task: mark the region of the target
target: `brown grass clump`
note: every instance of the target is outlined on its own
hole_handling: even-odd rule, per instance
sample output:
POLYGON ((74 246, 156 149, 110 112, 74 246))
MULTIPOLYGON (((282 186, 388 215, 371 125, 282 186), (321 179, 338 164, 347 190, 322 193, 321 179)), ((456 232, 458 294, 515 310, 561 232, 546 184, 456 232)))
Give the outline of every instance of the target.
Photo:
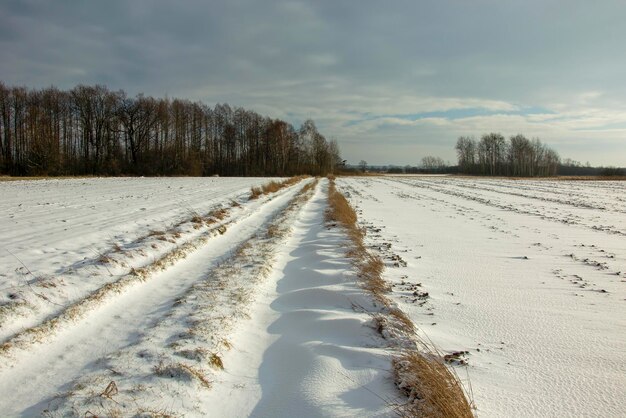
POLYGON ((276 192, 282 188, 282 184, 274 181, 272 181, 262 186, 262 190, 263 194, 267 194, 276 192))
POLYGON ((209 364, 214 367, 221 370, 224 370, 224 366, 223 362, 221 358, 218 354, 214 353, 212 353, 209 358, 209 364))
POLYGON ((209 390, 211 387, 211 383, 200 370, 186 364, 178 362, 180 363, 173 363, 167 364, 160 363, 154 367, 154 372, 157 376, 188 380, 189 381, 198 381, 203 386, 209 390))
POLYGON ((279 237, 283 234, 281 229, 279 225, 275 224, 271 224, 267 229, 266 233, 268 238, 274 238, 279 237))
POLYGON ((393 359, 393 368, 397 387, 406 394, 409 399, 408 403, 401 408, 406 415, 430 418, 473 418, 471 406, 467 399, 457 376, 448 369, 440 356, 430 353, 424 354, 414 351, 405 353, 393 359))
POLYGON ((108 264, 113 262, 113 260, 111 257, 106 254, 100 254, 97 260, 99 263, 104 264, 108 264))
POLYGON ((347 200, 341 193, 336 190, 334 183, 331 181, 329 189, 329 209, 326 214, 327 221, 338 222, 348 229, 358 229, 356 225, 357 219, 357 215, 356 213, 347 200))
POLYGON ((262 191, 263 190, 259 187, 251 187, 251 192, 249 200, 251 200, 255 199, 259 197, 263 194, 262 191))
POLYGON ((296 176, 287 179, 281 182, 271 181, 265 184, 260 187, 252 187, 251 190, 249 200, 253 200, 259 197, 270 193, 274 193, 282 189, 290 186, 295 184, 308 177, 309 176, 296 176))
POLYGON ((334 181, 331 180, 329 188, 329 207, 326 213, 326 219, 328 222, 341 224, 346 231, 353 245, 347 255, 355 260, 355 264, 358 270, 359 277, 363 280, 364 286, 381 302, 386 305, 388 304, 383 294, 390 292, 391 287, 382 277, 382 273, 384 269, 384 261, 377 255, 373 254, 368 251, 364 244, 364 240, 365 232, 357 225, 357 214, 344 196, 335 189, 334 181))

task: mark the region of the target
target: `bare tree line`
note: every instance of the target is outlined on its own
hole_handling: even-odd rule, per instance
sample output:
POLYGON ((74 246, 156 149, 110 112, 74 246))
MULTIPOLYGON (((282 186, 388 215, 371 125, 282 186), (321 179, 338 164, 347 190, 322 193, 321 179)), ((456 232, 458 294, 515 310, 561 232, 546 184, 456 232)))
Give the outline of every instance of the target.
POLYGON ((542 143, 539 139, 528 140, 524 135, 511 136, 507 142, 504 136, 498 133, 490 133, 482 136, 480 141, 468 136, 459 137, 455 147, 457 152, 459 172, 469 174, 527 177, 542 176, 556 176, 561 161, 558 153, 542 143))
POLYGON ((221 103, 212 108, 200 102, 176 99, 146 97, 142 95, 130 97, 123 91, 111 91, 100 85, 90 86, 80 85, 66 92, 53 87, 37 90, 20 87, 9 87, 0 82, 0 174, 25 175, 211 175, 215 174, 237 176, 310 174, 326 175, 341 161, 336 140, 328 141, 317 129, 313 121, 308 119, 298 130, 287 122, 262 116, 251 111, 221 103))

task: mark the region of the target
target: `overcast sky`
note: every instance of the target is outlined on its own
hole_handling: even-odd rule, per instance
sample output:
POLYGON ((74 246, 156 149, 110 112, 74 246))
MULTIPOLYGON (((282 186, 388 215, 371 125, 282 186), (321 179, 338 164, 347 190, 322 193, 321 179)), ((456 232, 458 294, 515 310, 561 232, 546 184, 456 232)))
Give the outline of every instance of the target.
POLYGON ((405 1, 357 0, 280 1, 226 0, 17 1, 3 0, 0 4, 0 79, 7 84, 39 88, 53 85, 67 90, 78 84, 104 84, 114 90, 199 100, 211 105, 225 102, 293 123, 296 127, 310 117, 327 138, 337 138, 344 157, 353 164, 363 159, 372 164, 417 164, 424 155, 434 155, 455 162, 454 144, 459 135, 479 135, 494 131, 508 136, 519 133, 539 138, 566 157, 596 165, 626 165, 626 1, 528 0, 409 0, 405 1))

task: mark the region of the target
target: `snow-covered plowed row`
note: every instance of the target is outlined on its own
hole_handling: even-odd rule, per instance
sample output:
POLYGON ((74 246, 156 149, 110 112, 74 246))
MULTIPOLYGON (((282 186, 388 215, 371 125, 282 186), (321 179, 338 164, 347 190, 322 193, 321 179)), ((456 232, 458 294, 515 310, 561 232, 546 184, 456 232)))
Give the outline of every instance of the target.
MULTIPOLYGON (((516 190, 512 190, 517 183, 523 186, 523 181, 514 181, 500 180, 506 187, 496 187, 485 185, 478 181, 469 181, 462 179, 449 181, 444 178, 433 178, 421 180, 415 179, 403 180, 417 188, 423 189, 428 188, 439 192, 469 200, 473 200, 496 208, 517 212, 567 224, 580 225, 592 229, 611 233, 626 236, 626 204, 620 200, 626 190, 623 182, 606 182, 612 187, 604 188, 593 185, 598 182, 582 182, 589 185, 589 193, 585 198, 568 196, 564 197, 557 197, 542 193, 536 194, 527 186, 516 190), (602 189, 602 194, 597 194, 598 188, 602 189)), ((572 181, 551 182, 553 188, 557 191, 562 183, 565 189, 572 189, 568 186, 572 181)))
POLYGON ((623 213, 626 182, 515 181, 443 177, 383 178, 341 178, 338 184, 358 208, 363 225, 368 229, 368 243, 381 252, 389 267, 385 277, 393 283, 391 296, 432 341, 443 350, 462 378, 469 376, 479 417, 596 416, 621 417, 626 406, 623 388, 626 384, 626 317, 624 311, 626 296, 626 222, 623 213))
MULTIPOLYGON (((192 220, 189 234, 170 232, 173 257, 167 255, 142 268, 133 269, 111 284, 104 285, 67 306, 59 306, 60 311, 32 328, 27 328, 6 340, 2 347, 0 363, 0 393, 12 395, 0 397, 0 410, 9 415, 24 413, 28 415, 40 407, 39 402, 61 391, 68 382, 92 368, 100 358, 130 343, 165 315, 169 306, 230 254, 285 207, 303 185, 299 184, 283 190, 271 196, 248 202, 230 204, 228 209, 213 211, 199 223, 192 220), (24 410, 32 405, 35 410, 24 410), (176 241, 185 238, 183 243, 176 241)), ((84 289, 67 286, 67 291, 80 293, 84 289)), ((175 220, 174 225, 181 226, 180 220, 175 220)))
POLYGON ((97 306, 93 311, 76 322, 67 324, 57 334, 13 356, 11 366, 0 369, 0 394, 0 408, 5 416, 195 416, 240 417, 394 416, 402 395, 393 384, 391 358, 394 348, 373 325, 372 315, 381 309, 359 284, 350 259, 345 257, 347 238, 343 230, 325 225, 328 181, 306 180, 262 205, 254 214, 234 224, 165 270, 97 306))
POLYGON ((105 285, 115 282, 125 275, 151 264, 189 242, 217 231, 220 225, 247 216, 255 211, 265 200, 248 202, 250 187, 262 183, 265 179, 177 178, 149 179, 123 179, 85 179, 0 182, 0 210, 4 215, 0 220, 0 240, 3 244, 0 256, 0 341, 5 341, 19 331, 32 326, 57 313, 105 285))
POLYGON ((439 179, 439 183, 447 185, 475 190, 490 191, 498 193, 563 204, 581 208, 598 209, 613 212, 626 213, 626 198, 624 194, 623 182, 615 181, 584 181, 534 180, 478 179, 470 178, 457 178, 453 180, 439 179))

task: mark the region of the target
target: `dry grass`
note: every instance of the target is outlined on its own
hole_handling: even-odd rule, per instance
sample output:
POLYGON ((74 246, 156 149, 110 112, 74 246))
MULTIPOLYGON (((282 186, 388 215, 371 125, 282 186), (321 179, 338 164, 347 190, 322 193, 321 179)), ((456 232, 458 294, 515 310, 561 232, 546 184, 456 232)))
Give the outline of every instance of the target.
MULTIPOLYGON (((180 356, 190 360, 194 360, 200 362, 204 361, 209 355, 209 351, 206 348, 199 347, 192 349, 182 350, 175 353, 180 356)), ((173 349, 177 347, 177 343, 175 342, 170 345, 173 349)))
POLYGON ((172 363, 168 364, 160 363, 154 367, 154 372, 157 376, 166 377, 177 379, 181 379, 189 381, 198 381, 203 386, 208 389, 211 389, 211 382, 206 378, 201 370, 189 365, 179 362, 177 363, 172 363))
POLYGON ((256 198, 260 197, 263 193, 262 194, 262 189, 259 187, 251 187, 251 193, 249 199, 250 200, 256 199, 256 198))
POLYGON ((223 362, 221 358, 218 354, 214 353, 212 353, 209 358, 209 364, 214 367, 221 370, 224 370, 224 366, 223 362))
POLYGON ((336 190, 333 180, 330 180, 329 193, 329 207, 326 213, 326 218, 327 222, 340 224, 346 231, 352 243, 352 247, 348 252, 348 256, 353 259, 358 271, 358 274, 366 289, 370 291, 379 301, 388 306, 388 303, 384 295, 391 290, 390 285, 381 277, 384 270, 384 261, 377 255, 373 254, 368 251, 364 244, 365 233, 357 224, 357 214, 344 196, 336 190))
POLYGON ((462 386, 457 378, 444 363, 441 357, 432 353, 424 354, 415 351, 405 353, 393 359, 393 368, 397 387, 405 393, 409 399, 408 403, 402 407, 402 412, 409 416, 432 418, 473 418, 472 409, 466 397, 462 386))
POLYGON ((99 254, 97 261, 102 264, 108 264, 113 262, 114 261, 109 255, 105 254, 99 254))
POLYGON ((165 409, 145 408, 138 408, 136 415, 133 416, 136 418, 175 418, 179 416, 165 409))
POLYGON ((397 387, 408 396, 408 402, 398 408, 402 416, 437 418, 473 417, 472 409, 466 393, 456 374, 445 365, 443 358, 435 348, 425 343, 417 337, 414 323, 386 296, 392 287, 383 279, 384 262, 379 256, 369 252, 364 244, 365 232, 358 227, 356 213, 345 197, 335 189, 334 178, 329 178, 329 208, 326 214, 326 221, 332 224, 340 224, 346 231, 353 246, 346 254, 353 259, 363 285, 384 307, 381 313, 374 315, 373 320, 374 328, 385 338, 396 343, 398 349, 402 349, 402 354, 393 360, 394 377, 397 387))
POLYGON ((272 181, 262 186, 262 190, 263 194, 265 194, 274 193, 278 191, 283 187, 282 184, 274 181, 272 181))
POLYGON ((258 198, 263 195, 274 193, 282 189, 290 186, 295 184, 308 177, 309 176, 296 176, 287 179, 281 182, 271 181, 265 184, 260 187, 252 187, 251 190, 249 200, 253 200, 258 198))
POLYGON ((281 229, 279 225, 273 224, 267 228, 267 233, 266 233, 268 238, 273 238, 281 236, 281 229))
POLYGON ((229 212, 227 209, 221 208, 219 209, 213 210, 209 215, 209 217, 216 219, 221 221, 222 220, 227 216, 229 212))

